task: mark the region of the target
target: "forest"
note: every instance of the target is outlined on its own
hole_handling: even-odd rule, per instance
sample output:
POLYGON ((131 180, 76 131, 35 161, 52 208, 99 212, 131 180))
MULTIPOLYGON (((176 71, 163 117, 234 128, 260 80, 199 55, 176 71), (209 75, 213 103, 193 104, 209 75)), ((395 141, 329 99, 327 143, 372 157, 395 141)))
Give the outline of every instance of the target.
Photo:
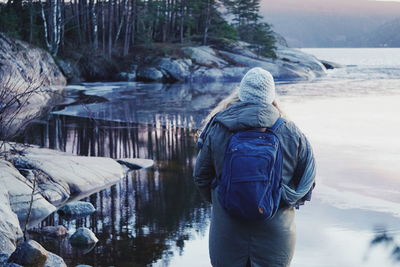
POLYGON ((223 44, 230 41, 245 41, 254 45, 262 56, 274 57, 275 43, 274 35, 270 25, 264 21, 260 13, 260 0, 111 0, 9 0, 5 2, 0 2, 0 31, 14 38, 23 40, 37 46, 45 48, 55 57, 67 57, 72 53, 86 53, 103 56, 107 58, 122 57, 138 53, 157 44, 165 44, 174 46, 223 44))

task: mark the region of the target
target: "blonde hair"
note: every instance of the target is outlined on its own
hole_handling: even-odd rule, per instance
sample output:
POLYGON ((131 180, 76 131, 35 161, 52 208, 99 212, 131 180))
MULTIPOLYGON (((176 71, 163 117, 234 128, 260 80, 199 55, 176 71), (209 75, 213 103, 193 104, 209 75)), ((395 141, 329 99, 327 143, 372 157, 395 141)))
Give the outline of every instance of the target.
MULTIPOLYGON (((238 87, 233 90, 231 94, 217 104, 217 106, 213 109, 210 112, 202 122, 202 130, 212 118, 214 116, 218 113, 226 109, 232 105, 240 101, 238 94, 239 89, 238 87)), ((273 100, 272 104, 278 111, 281 117, 287 119, 286 115, 285 114, 279 105, 277 100, 273 100)))
POLYGON ((219 102, 215 108, 210 111, 210 112, 202 122, 203 127, 201 128, 204 128, 207 123, 212 119, 212 117, 221 111, 222 111, 226 109, 232 105, 240 101, 238 95, 239 87, 236 87, 229 96, 219 102))

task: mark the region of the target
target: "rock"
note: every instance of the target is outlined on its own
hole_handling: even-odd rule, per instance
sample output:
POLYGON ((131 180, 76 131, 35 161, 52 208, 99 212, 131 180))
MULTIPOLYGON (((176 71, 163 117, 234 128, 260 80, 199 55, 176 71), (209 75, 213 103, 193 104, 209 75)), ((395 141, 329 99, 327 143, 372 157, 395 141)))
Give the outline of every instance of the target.
MULTIPOLYGON (((9 199, 9 194, 7 189, 1 184, 0 191, 0 252, 10 254, 14 251, 16 247, 16 240, 22 237, 22 230, 21 230, 17 215, 12 211, 9 199)), ((8 176, 6 171, 10 168, 9 165, 2 166, 3 161, 0 161, 0 182, 3 177, 9 177, 2 181, 11 181, 13 178, 13 176, 8 176)))
POLYGON ((163 77, 164 77, 163 73, 159 70, 153 67, 143 67, 138 70, 136 79, 140 81, 154 82, 155 81, 162 81, 163 77))
POLYGON ((233 81, 231 82, 240 81, 242 78, 250 68, 248 67, 229 67, 223 69, 223 79, 227 81, 233 81))
POLYGON ((68 60, 60 59, 58 59, 56 60, 57 64, 67 79, 68 83, 78 83, 82 81, 82 79, 80 76, 80 72, 78 67, 77 64, 75 64, 68 60))
POLYGON ((200 46, 196 47, 188 47, 182 48, 182 52, 194 62, 199 65, 207 67, 212 67, 221 68, 226 66, 229 64, 225 60, 217 56, 216 52, 211 48, 208 46, 200 46))
POLYGON ((118 81, 135 81, 136 77, 136 73, 120 72, 121 73, 117 73, 113 78, 113 80, 118 81))
POLYGON ((304 53, 299 50, 285 48, 281 48, 277 50, 278 59, 274 60, 257 56, 251 53, 247 53, 245 56, 242 51, 241 55, 225 51, 219 51, 220 54, 238 66, 244 66, 249 68, 260 67, 267 70, 278 80, 307 80, 324 75, 325 75, 326 71, 325 67, 313 56, 304 53))
POLYGON ((18 264, 14 263, 12 263, 8 262, 8 259, 10 255, 6 253, 0 252, 0 267, 24 267, 18 264))
POLYGON ((213 68, 201 67, 199 68, 193 72, 190 79, 194 82, 212 82, 219 81, 223 79, 223 72, 221 69, 213 68))
MULTIPOLYGON (((7 130, 7 135, 11 135, 15 133, 31 119, 36 117, 52 98, 55 97, 52 86, 64 86, 66 83, 66 79, 59 68, 54 61, 51 55, 44 50, 33 46, 25 42, 13 39, 0 32, 0 87, 13 92, 5 96, 12 98, 15 94, 20 94, 24 92, 33 90, 37 88, 37 93, 27 96, 29 100, 18 113, 16 119, 11 119, 14 115, 13 111, 18 109, 17 105, 10 107, 10 113, 2 114, 3 125, 9 122, 8 128, 1 131, 7 130)), ((9 99, 3 98, 0 101, 4 103, 9 99)), ((20 102, 27 101, 23 97, 20 102)))
POLYGON ((92 244, 94 244, 98 242, 98 240, 94 233, 89 229, 84 227, 81 227, 76 230, 76 231, 70 238, 70 243, 74 246, 86 246, 92 244))
MULTIPOLYGON (((0 185, 6 190, 12 211, 17 215, 22 227, 25 223, 31 201, 32 189, 33 186, 31 182, 19 173, 17 169, 8 161, 0 160, 0 185)), ((40 194, 35 194, 33 200, 29 223, 33 225, 54 212, 56 208, 50 203, 40 194)))
POLYGON ((193 65, 193 63, 191 59, 189 58, 184 58, 182 59, 177 59, 176 61, 180 63, 180 64, 184 64, 189 67, 193 65))
POLYGON ((279 46, 276 52, 278 59, 282 60, 290 64, 292 69, 296 69, 296 70, 300 71, 304 70, 305 72, 310 71, 314 73, 317 78, 326 74, 326 69, 320 61, 314 56, 303 52, 297 49, 288 48, 279 46))
POLYGON ((59 256, 53 253, 49 252, 48 251, 48 255, 47 260, 45 264, 45 267, 67 267, 67 266, 63 259, 59 256))
POLYGON ((92 204, 93 203, 81 201, 76 201, 67 204, 58 210, 58 212, 61 216, 72 217, 79 217, 89 215, 95 212, 96 210, 92 204))
MULTIPOLYGON (((72 197, 78 198, 96 192, 117 182, 123 177, 124 170, 122 166, 114 160, 109 158, 102 158, 73 156, 67 153, 41 148, 34 146, 29 147, 12 144, 17 150, 22 149, 23 154, 12 154, 8 152, 7 161, 0 159, 0 251, 11 254, 15 249, 16 241, 22 237, 21 227, 25 224, 31 200, 32 190, 32 181, 36 176, 37 182, 37 193, 34 195, 32 209, 29 221, 30 226, 36 225, 46 217, 55 211, 57 207, 72 197), (24 173, 25 177, 14 167, 12 163, 24 173)), ((4 151, 10 151, 11 147, 7 144, 4 151)))
POLYGON ((165 73, 166 73, 165 77, 167 80, 176 81, 185 81, 185 80, 189 75, 189 66, 185 61, 179 60, 173 60, 170 58, 162 58, 155 62, 156 67, 165 73))
POLYGON ((48 253, 40 244, 33 240, 29 240, 18 245, 15 251, 13 252, 8 260, 9 263, 14 263, 28 267, 44 267, 48 257, 48 253))
POLYGON ((319 60, 325 67, 326 69, 330 69, 343 68, 344 66, 338 63, 333 62, 325 60, 319 60))
MULTIPOLYGON (((49 178, 49 183, 55 183, 64 188, 68 191, 70 196, 77 197, 81 195, 86 195, 95 192, 119 181, 123 175, 123 169, 115 160, 103 157, 94 157, 74 156, 70 154, 49 149, 40 148, 36 146, 32 146, 28 148, 24 148, 24 155, 12 155, 8 157, 14 164, 36 170, 40 170, 47 174, 49 178)), ((63 192, 58 193, 63 194, 63 192)))
POLYGON ((154 161, 150 159, 131 158, 128 158, 124 159, 118 159, 117 162, 128 167, 130 169, 135 169, 133 170, 144 168, 149 168, 153 166, 154 165, 154 161))
POLYGON ((46 226, 39 229, 36 229, 32 230, 32 232, 39 233, 46 236, 53 237, 60 237, 64 236, 68 234, 68 230, 63 226, 61 225, 57 225, 59 226, 46 226))
POLYGON ((77 267, 93 267, 89 265, 78 264, 80 265, 74 266, 77 267))

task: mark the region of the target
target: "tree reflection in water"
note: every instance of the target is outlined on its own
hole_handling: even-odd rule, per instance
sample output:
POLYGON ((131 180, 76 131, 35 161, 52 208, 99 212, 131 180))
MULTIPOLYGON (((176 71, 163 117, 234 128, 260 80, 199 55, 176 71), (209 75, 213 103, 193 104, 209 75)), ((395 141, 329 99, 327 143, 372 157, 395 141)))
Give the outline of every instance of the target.
POLYGON ((202 202, 192 182, 192 173, 196 152, 193 140, 193 129, 174 127, 192 119, 180 117, 157 118, 156 123, 143 125, 128 123, 105 122, 87 119, 62 116, 52 116, 48 122, 31 126, 25 141, 73 153, 79 155, 104 156, 116 158, 131 157, 153 158, 156 163, 153 169, 129 172, 124 180, 113 186, 92 195, 87 198, 97 209, 96 213, 88 217, 67 221, 54 214, 41 223, 44 225, 56 225, 61 224, 72 230, 83 225, 93 230, 100 241, 91 251, 85 254, 71 247, 67 239, 54 240, 37 237, 47 249, 63 257, 68 265, 83 263, 95 266, 145 266, 162 258, 166 264, 172 255, 182 250, 195 231, 205 233, 209 217, 209 206, 202 202), (162 125, 160 121, 167 122, 162 125))
POLYGON ((393 261, 398 262, 400 263, 400 244, 396 238, 395 234, 391 233, 387 229, 381 228, 382 229, 378 229, 375 231, 375 235, 373 238, 370 243, 370 248, 372 248, 378 246, 384 246, 387 251, 389 252, 389 256, 393 261))

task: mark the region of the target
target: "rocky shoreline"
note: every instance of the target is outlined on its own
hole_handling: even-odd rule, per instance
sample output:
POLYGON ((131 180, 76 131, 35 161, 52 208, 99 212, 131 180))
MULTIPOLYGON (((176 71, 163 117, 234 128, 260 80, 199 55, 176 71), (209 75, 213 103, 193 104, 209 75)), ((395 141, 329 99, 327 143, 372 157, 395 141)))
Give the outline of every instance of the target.
POLYGON ((83 66, 78 60, 70 58, 56 60, 59 67, 70 82, 75 83, 86 81, 135 81, 168 83, 183 82, 187 83, 196 82, 238 82, 250 68, 261 67, 271 72, 276 80, 295 81, 309 80, 326 75, 326 70, 334 65, 324 64, 312 55, 305 53, 298 49, 290 48, 281 44, 277 44, 276 58, 267 58, 257 54, 251 44, 238 41, 223 45, 195 46, 173 46, 170 51, 165 52, 143 51, 143 55, 130 56, 120 59, 121 63, 116 67, 112 68, 110 62, 106 63, 104 59, 95 57, 91 60, 87 58, 83 66), (94 71, 87 72, 88 68, 94 71))
POLYGON ((151 167, 154 161, 143 159, 121 159, 117 161, 109 158, 76 156, 63 152, 31 146, 25 146, 17 144, 7 144, 0 160, 0 217, 0 251, 6 254, 10 254, 15 251, 18 241, 23 238, 23 229, 28 220, 28 226, 33 226, 70 201, 82 198, 120 181, 128 170, 151 167), (29 220, 26 219, 29 213, 29 220))
POLYGON ((279 45, 276 51, 277 59, 266 58, 258 55, 249 48, 250 44, 238 42, 230 48, 220 49, 209 46, 197 46, 180 48, 181 57, 168 56, 152 58, 147 59, 145 63, 140 65, 132 64, 129 71, 121 72, 113 76, 113 79, 117 81, 135 81, 172 83, 177 82, 238 82, 250 68, 257 67, 261 67, 271 72, 276 80, 295 81, 300 81, 309 80, 326 75, 327 66, 322 63, 316 58, 299 50, 286 47, 279 45))

